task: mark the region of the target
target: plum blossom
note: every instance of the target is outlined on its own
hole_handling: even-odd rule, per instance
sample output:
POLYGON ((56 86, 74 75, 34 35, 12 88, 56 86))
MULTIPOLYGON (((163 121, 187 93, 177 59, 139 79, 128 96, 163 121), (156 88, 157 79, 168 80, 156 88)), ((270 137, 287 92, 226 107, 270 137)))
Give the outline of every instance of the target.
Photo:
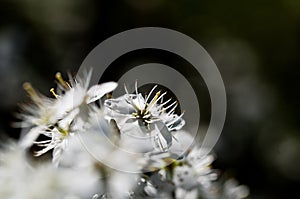
POLYGON ((124 139, 134 139, 141 142, 149 141, 155 149, 162 151, 167 151, 172 144, 173 137, 172 132, 173 131, 179 130, 184 126, 185 122, 182 118, 183 114, 178 115, 174 113, 177 103, 176 101, 167 106, 171 99, 164 102, 162 100, 166 93, 159 91, 155 93, 154 97, 150 98, 157 86, 154 86, 147 96, 143 97, 141 93, 138 92, 136 82, 135 87, 135 93, 130 95, 125 86, 126 95, 113 99, 107 99, 104 103, 108 120, 115 120, 116 123, 124 139))
POLYGON ((24 150, 19 146, 13 143, 11 143, 2 150, 0 154, 0 194, 2 199, 31 199, 35 198, 54 199, 67 199, 72 198, 77 199, 84 198, 88 198, 92 196, 94 192, 98 192, 103 189, 101 183, 99 180, 99 176, 94 168, 82 169, 76 169, 58 168, 49 163, 35 164, 28 159, 24 150))
POLYGON ((54 89, 50 89, 56 99, 49 99, 39 94, 29 83, 25 83, 24 87, 34 102, 34 105, 26 106, 25 109, 29 110, 28 115, 24 114, 22 115, 23 123, 32 127, 29 131, 20 141, 20 145, 26 148, 34 144, 36 144, 44 148, 36 153, 37 157, 53 149, 53 160, 56 165, 58 164, 60 155, 65 149, 67 145, 69 136, 72 135, 82 128, 84 128, 85 123, 88 121, 89 115, 90 104, 101 98, 107 93, 112 92, 117 87, 117 83, 109 82, 93 86, 89 88, 89 84, 92 72, 90 70, 84 79, 71 79, 69 83, 63 80, 60 73, 55 74, 58 82, 58 94, 55 93, 54 89), (36 141, 40 135, 44 135, 48 139, 40 141, 36 141))

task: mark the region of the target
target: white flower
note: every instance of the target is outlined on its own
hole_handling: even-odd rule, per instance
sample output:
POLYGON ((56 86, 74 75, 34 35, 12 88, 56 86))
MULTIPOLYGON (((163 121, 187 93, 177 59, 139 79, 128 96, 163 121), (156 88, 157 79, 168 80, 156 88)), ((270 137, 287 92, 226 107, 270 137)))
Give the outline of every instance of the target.
POLYGON ((85 79, 70 80, 70 84, 64 81, 59 72, 56 76, 58 82, 58 92, 60 95, 56 94, 52 88, 51 91, 56 98, 55 100, 49 100, 48 98, 40 97, 38 93, 32 88, 30 84, 25 84, 25 88, 37 106, 35 109, 28 107, 26 108, 30 110, 29 115, 22 117, 25 119, 25 123, 30 123, 34 126, 20 141, 21 146, 26 148, 34 144, 44 147, 44 148, 36 153, 37 156, 41 155, 54 148, 53 155, 53 162, 57 165, 59 161, 59 158, 62 152, 66 147, 68 137, 79 130, 83 128, 88 120, 90 109, 89 104, 101 98, 107 93, 112 91, 117 87, 117 83, 111 82, 95 85, 88 89, 92 71, 89 71, 85 79), (44 135, 50 139, 40 141, 36 141, 40 135, 44 135))
POLYGON ((70 75, 68 83, 63 79, 60 73, 56 74, 58 88, 49 90, 56 99, 49 98, 39 93, 28 83, 24 83, 24 87, 35 104, 22 107, 26 113, 21 115, 22 122, 20 126, 30 128, 29 132, 22 137, 18 145, 11 145, 5 150, 0 152, 0 196, 4 199, 28 199, 43 198, 47 199, 114 198, 142 198, 187 199, 208 198, 241 199, 247 197, 249 191, 246 186, 238 186, 237 182, 231 179, 223 185, 216 181, 217 175, 211 167, 214 157, 201 148, 197 147, 190 147, 194 139, 189 133, 181 130, 184 125, 183 114, 179 115, 175 113, 177 102, 171 103, 171 99, 164 101, 163 97, 167 94, 160 91, 156 92, 157 85, 145 96, 138 92, 137 83, 135 85, 135 93, 130 94, 125 87, 126 94, 118 98, 105 100, 104 107, 100 108, 93 103, 116 88, 117 83, 111 82, 89 87, 91 76, 90 70, 83 79, 73 79, 70 75), (46 163, 42 164, 31 162, 26 158, 26 150, 34 144, 43 148, 34 154, 39 156, 53 149, 52 164, 46 163))
MULTIPOLYGON (((153 187, 157 189, 158 195, 154 198, 163 198, 167 197, 176 198, 187 198, 185 199, 195 198, 195 199, 199 196, 209 192, 212 186, 213 181, 216 181, 217 175, 211 168, 211 164, 214 159, 212 155, 204 155, 204 150, 196 147, 195 147, 188 151, 188 152, 185 156, 181 157, 176 154, 168 153, 148 153, 148 161, 145 168, 145 171, 149 172, 149 170, 153 172, 150 176, 149 181, 153 187)), ((151 186, 149 187, 150 193, 154 193, 151 186)))
POLYGON ((211 165, 214 160, 214 159, 213 155, 205 155, 202 153, 203 149, 197 147, 193 147, 192 149, 187 155, 184 160, 185 160, 185 164, 183 166, 179 166, 175 167, 174 172, 174 180, 175 184, 187 190, 191 189, 192 188, 197 185, 200 185, 202 188, 207 189, 210 187, 212 181, 216 180, 217 178, 217 174, 211 169, 211 165), (194 182, 195 184, 191 184, 191 182, 194 182), (186 182, 188 183, 183 183, 186 182))
POLYGON ((110 127, 104 117, 101 109, 94 108, 87 126, 87 128, 73 136, 69 139, 69 146, 63 154, 61 158, 60 165, 63 167, 69 167, 82 168, 97 165, 97 167, 102 174, 103 178, 102 180, 106 188, 103 192, 99 192, 97 193, 100 198, 108 196, 114 198, 126 198, 129 194, 136 184, 136 180, 141 172, 141 166, 139 162, 142 154, 132 154, 120 148, 123 146, 122 142, 115 137, 117 133, 112 129, 110 127))
POLYGON ((167 152, 157 151, 151 151, 144 154, 143 161, 143 166, 144 164, 143 171, 145 172, 149 172, 149 171, 153 172, 165 168, 171 164, 175 163, 180 163, 186 160, 182 158, 190 148, 194 140, 194 139, 188 132, 182 130, 176 131, 174 137, 175 140, 172 145, 167 152))
POLYGON ((136 89, 135 94, 129 94, 126 88, 126 94, 118 98, 106 100, 104 104, 106 109, 107 117, 109 119, 115 120, 120 131, 124 139, 134 139, 138 142, 143 140, 142 145, 146 141, 150 139, 156 149, 166 152, 172 143, 172 136, 171 131, 180 130, 185 123, 186 122, 182 119, 183 113, 179 116, 174 113, 177 103, 176 101, 166 107, 166 105, 172 100, 170 99, 165 102, 162 102, 163 96, 167 93, 162 93, 159 90, 151 100, 150 97, 157 86, 152 89, 146 98, 143 97, 141 93, 138 93, 136 84, 136 89))
POLYGON ((99 192, 101 189, 101 185, 99 182, 99 177, 95 171, 92 168, 88 169, 78 169, 56 168, 53 165, 45 163, 34 166, 26 159, 26 155, 23 149, 14 145, 10 145, 5 150, 0 152, 0 191, 1 199, 33 199, 37 198, 50 199, 67 199, 71 198, 75 199, 86 198, 91 198, 94 192, 99 192))
POLYGON ((164 168, 176 161, 177 156, 174 157, 171 153, 167 152, 147 152, 149 153, 145 153, 144 162, 144 172, 149 172, 149 171, 153 172, 164 168))
POLYGON ((99 171, 97 172, 101 172, 103 186, 107 188, 96 194, 101 195, 101 196, 105 195, 110 196, 113 198, 126 198, 126 197, 136 184, 136 179, 139 175, 139 173, 134 173, 126 172, 127 170, 130 171, 133 167, 137 167, 138 160, 128 156, 124 153, 109 145, 105 143, 103 135, 99 135, 99 132, 84 132, 86 133, 81 133, 80 137, 74 135, 70 140, 70 146, 62 156, 60 164, 62 167, 81 168, 85 168, 94 167, 96 164, 99 171))

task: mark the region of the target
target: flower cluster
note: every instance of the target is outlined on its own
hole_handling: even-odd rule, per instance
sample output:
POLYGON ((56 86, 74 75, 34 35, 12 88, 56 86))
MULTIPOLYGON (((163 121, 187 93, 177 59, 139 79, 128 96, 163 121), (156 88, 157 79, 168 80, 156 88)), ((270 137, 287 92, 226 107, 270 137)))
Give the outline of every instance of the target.
POLYGON ((22 114, 18 114, 21 120, 19 124, 23 129, 29 129, 21 138, 18 143, 8 145, 1 150, 0 161, 0 192, 1 198, 20 198, 24 199, 39 198, 91 198, 95 199, 106 198, 179 198, 233 199, 247 198, 249 190, 244 186, 239 186, 235 180, 230 179, 223 183, 218 179, 217 173, 211 166, 215 156, 206 153, 205 149, 195 144, 191 145, 193 137, 183 129, 185 122, 182 114, 177 114, 176 109, 178 102, 171 99, 164 99, 166 93, 161 91, 155 86, 147 94, 139 93, 136 81, 134 93, 129 93, 125 86, 125 95, 113 99, 110 94, 118 85, 114 82, 109 82, 89 87, 92 72, 90 70, 85 77, 73 79, 69 74, 69 80, 65 81, 60 73, 56 74, 57 88, 49 90, 54 97, 47 97, 39 93, 28 82, 23 85, 32 100, 33 104, 22 106, 22 114), (41 163, 39 159, 28 156, 31 148, 39 148, 34 152, 34 156, 46 156, 52 151, 52 162, 45 160, 41 163))

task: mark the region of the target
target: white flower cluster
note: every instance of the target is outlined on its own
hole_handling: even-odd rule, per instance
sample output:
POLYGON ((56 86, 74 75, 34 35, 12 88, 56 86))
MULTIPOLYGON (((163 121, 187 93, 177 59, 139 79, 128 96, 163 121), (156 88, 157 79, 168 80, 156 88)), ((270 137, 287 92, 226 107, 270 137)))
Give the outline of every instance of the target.
POLYGON ((238 199, 247 197, 249 192, 246 186, 239 186, 232 178, 223 184, 218 179, 216 171, 210 168, 215 156, 207 154, 198 146, 188 146, 193 140, 190 134, 182 129, 185 123, 183 114, 177 115, 175 111, 178 103, 163 99, 166 94, 158 91, 156 86, 145 96, 139 92, 135 84, 135 93, 129 93, 125 87, 126 94, 117 98, 111 98, 110 93, 117 87, 117 83, 109 82, 89 87, 91 70, 81 79, 74 79, 69 76, 69 81, 65 81, 60 73, 56 74, 57 89, 50 89, 53 98, 47 97, 39 93, 28 83, 24 83, 24 87, 34 103, 22 107, 23 113, 19 115, 21 119, 20 126, 30 130, 15 144, 10 144, 1 149, 0 162, 0 196, 4 199, 28 199, 39 198, 66 199, 89 198, 97 199, 104 198, 177 198, 238 199), (40 149, 34 152, 34 156, 44 156, 52 151, 52 163, 46 160, 42 161, 38 158, 30 157, 30 150, 36 148, 40 149))

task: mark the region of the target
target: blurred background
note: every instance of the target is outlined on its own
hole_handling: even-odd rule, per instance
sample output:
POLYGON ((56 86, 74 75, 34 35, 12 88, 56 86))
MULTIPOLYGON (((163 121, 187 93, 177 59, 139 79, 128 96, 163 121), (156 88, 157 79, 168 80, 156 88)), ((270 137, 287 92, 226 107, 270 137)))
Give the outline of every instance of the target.
POLYGON ((121 1, 81 0, 0 0, 0 93, 1 97, 0 110, 0 129, 1 141, 5 143, 5 136, 17 138, 21 130, 11 128, 11 123, 15 120, 14 114, 18 109, 18 103, 29 101, 21 85, 27 80, 43 93, 50 96, 49 89, 55 85, 53 80, 54 74, 58 71, 75 73, 88 53, 103 40, 117 33, 136 27, 155 26, 173 29, 190 36, 200 43, 209 53, 218 66, 223 78, 227 93, 228 108, 226 122, 222 135, 215 148, 217 159, 214 166, 219 169, 225 176, 237 178, 240 183, 248 185, 251 191, 251 198, 260 199, 268 199, 289 198, 293 195, 299 195, 298 190, 300 183, 300 127, 299 123, 300 103, 300 0, 257 0, 247 1, 231 0, 223 1, 213 0, 209 1, 193 0, 178 1, 170 0, 125 0, 121 1))

